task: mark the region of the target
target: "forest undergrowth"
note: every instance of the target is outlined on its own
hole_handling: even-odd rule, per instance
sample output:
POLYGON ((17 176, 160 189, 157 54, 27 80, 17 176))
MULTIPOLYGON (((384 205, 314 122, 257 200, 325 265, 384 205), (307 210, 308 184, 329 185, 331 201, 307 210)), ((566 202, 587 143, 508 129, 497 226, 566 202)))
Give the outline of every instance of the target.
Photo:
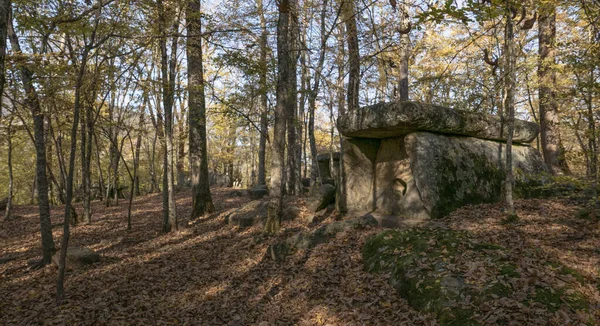
MULTIPOLYGON (((365 271, 361 255, 362 246, 369 237, 383 230, 376 228, 342 232, 326 243, 305 251, 298 251, 281 262, 275 262, 266 255, 268 246, 282 240, 299 231, 307 231, 333 221, 337 216, 331 216, 317 224, 307 224, 302 216, 309 213, 304 209, 299 219, 283 222, 282 230, 277 237, 263 237, 259 226, 239 230, 225 224, 222 212, 250 201, 237 190, 218 188, 212 190, 218 212, 194 221, 180 220, 180 231, 173 233, 161 234, 161 194, 146 195, 135 200, 133 211, 133 231, 126 231, 127 203, 107 208, 100 202, 93 202, 93 223, 72 228, 70 245, 87 247, 101 254, 101 262, 68 271, 66 281, 66 299, 60 307, 55 306, 56 266, 49 266, 36 270, 30 268, 27 262, 40 256, 37 207, 20 205, 14 212, 17 217, 0 225, 0 324, 132 325, 251 325, 351 325, 360 324, 383 325, 435 325, 435 316, 416 312, 397 294, 385 275, 365 271)), ((499 244, 517 252, 525 248, 538 251, 545 260, 526 260, 526 264, 544 264, 555 261, 567 266, 581 281, 581 290, 590 302, 590 314, 596 322, 600 321, 598 287, 600 259, 600 237, 597 217, 584 214, 578 205, 565 199, 534 199, 517 201, 518 222, 505 224, 499 205, 483 205, 460 209, 441 223, 451 228, 466 230, 483 241, 499 244)), ((537 313, 540 325, 580 323, 578 312, 560 310, 537 313)), ((184 190, 177 195, 178 216, 190 216, 191 196, 184 190)), ((57 241, 61 235, 62 207, 52 209, 53 233, 57 241)), ((520 309, 506 309, 505 314, 528 314, 520 309)), ((288 199, 301 207, 304 199, 288 199)), ((552 265, 548 263, 548 273, 552 274, 552 265)))

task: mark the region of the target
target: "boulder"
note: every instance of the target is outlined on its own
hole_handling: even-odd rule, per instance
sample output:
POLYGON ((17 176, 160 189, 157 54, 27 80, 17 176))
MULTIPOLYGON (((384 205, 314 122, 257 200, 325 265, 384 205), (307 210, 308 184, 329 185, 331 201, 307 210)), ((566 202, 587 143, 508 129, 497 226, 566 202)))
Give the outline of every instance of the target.
POLYGON ((308 208, 314 212, 320 211, 325 208, 331 204, 335 203, 335 192, 336 188, 332 185, 328 184, 321 185, 309 199, 307 204, 308 208))
MULTIPOLYGON (((506 130, 499 117, 471 112, 455 110, 450 108, 429 104, 424 104, 413 102, 388 102, 360 108, 355 113, 343 115, 338 121, 338 128, 345 137, 366 138, 374 138, 379 139, 402 136, 417 131, 426 131, 444 134, 468 136, 482 139, 506 141, 506 130)), ((534 140, 539 132, 539 126, 534 123, 516 119, 514 131, 513 142, 518 143, 529 143, 534 140)))
POLYGON ((252 200, 257 200, 262 198, 268 195, 270 193, 269 192, 266 185, 258 185, 248 190, 248 192, 252 200))
POLYGON ((301 212, 301 209, 297 206, 293 205, 289 205, 284 208, 282 212, 282 219, 285 220, 293 220, 299 217, 301 212))
POLYGON ((228 211, 224 214, 225 222, 230 225, 235 226, 242 228, 249 227, 256 224, 263 223, 266 219, 267 215, 268 201, 255 200, 248 203, 241 207, 236 209, 232 209, 228 211))
MULTIPOLYGON (((443 217, 455 209, 465 205, 499 201, 501 197, 501 185, 505 178, 504 169, 505 143, 468 137, 449 136, 423 132, 416 132, 405 136, 378 140, 348 139, 344 140, 347 201, 349 210, 364 211, 375 211, 382 214, 398 216, 399 219, 410 218, 422 219, 443 217)), ((513 166, 517 180, 548 171, 540 154, 532 147, 514 144, 513 149, 513 166)))
MULTIPOLYGON (((67 247, 66 268, 79 267, 92 264, 100 261, 100 255, 92 250, 88 248, 82 247, 67 247)), ((59 264, 60 254, 60 250, 52 256, 52 261, 57 267, 59 264)))

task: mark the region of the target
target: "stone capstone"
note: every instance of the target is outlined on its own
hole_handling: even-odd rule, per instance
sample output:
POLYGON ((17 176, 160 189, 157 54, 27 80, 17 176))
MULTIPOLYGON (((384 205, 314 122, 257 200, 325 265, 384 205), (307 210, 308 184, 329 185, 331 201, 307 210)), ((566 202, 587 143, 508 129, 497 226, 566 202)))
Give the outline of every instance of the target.
MULTIPOLYGON (((506 130, 500 118, 496 116, 456 110, 450 108, 429 104, 424 104, 413 102, 388 102, 360 108, 354 113, 343 115, 338 121, 338 127, 343 136, 357 138, 372 138, 379 139, 403 136, 418 131, 425 131, 442 134, 468 136, 482 139, 502 141, 506 141, 506 130)), ((513 143, 529 143, 534 140, 539 132, 539 126, 531 122, 515 119, 515 125, 513 139, 513 143)))

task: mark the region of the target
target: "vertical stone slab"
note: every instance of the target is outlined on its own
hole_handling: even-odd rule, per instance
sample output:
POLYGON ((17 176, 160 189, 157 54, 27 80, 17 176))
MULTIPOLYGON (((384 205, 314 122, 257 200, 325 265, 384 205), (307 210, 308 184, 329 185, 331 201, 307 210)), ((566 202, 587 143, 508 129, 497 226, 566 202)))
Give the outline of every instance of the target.
POLYGON ((429 216, 422 203, 418 189, 417 189, 410 164, 410 159, 407 153, 405 143, 405 137, 392 138, 382 139, 375 162, 374 191, 375 204, 377 212, 386 215, 394 215, 400 218, 410 218, 427 219, 429 216))
POLYGON ((374 208, 373 202, 374 194, 374 166, 380 144, 380 140, 374 139, 348 138, 343 138, 343 167, 346 172, 345 183, 345 195, 348 211, 372 211, 374 208))

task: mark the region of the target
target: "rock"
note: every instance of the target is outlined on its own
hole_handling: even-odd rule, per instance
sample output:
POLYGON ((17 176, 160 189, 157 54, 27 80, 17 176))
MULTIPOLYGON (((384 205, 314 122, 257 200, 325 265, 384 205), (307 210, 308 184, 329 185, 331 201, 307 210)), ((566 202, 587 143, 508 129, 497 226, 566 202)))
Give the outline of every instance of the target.
MULTIPOLYGON (((468 136, 484 139, 506 141, 506 129, 502 125, 501 119, 495 116, 456 110, 436 105, 411 102, 388 102, 360 108, 355 113, 343 115, 338 121, 338 128, 345 137, 368 138, 375 138, 379 139, 403 136, 416 131, 426 131, 445 134, 468 136), (502 129, 505 134, 500 134, 502 129)), ((539 132, 539 126, 534 123, 516 119, 513 142, 518 143, 529 143, 534 140, 539 132)))
POLYGON ((299 217, 301 210, 299 207, 292 205, 285 207, 282 212, 282 219, 285 220, 293 220, 299 217))
MULTIPOLYGON (((100 255, 92 250, 88 248, 82 247, 67 247, 66 268, 80 267, 86 265, 92 264, 100 261, 100 255)), ((59 264, 60 254, 60 250, 52 256, 52 261, 57 267, 59 264)))
POLYGON ((346 202, 349 211, 370 211, 374 208, 373 203, 373 181, 374 173, 373 166, 374 166, 380 141, 376 139, 357 139, 343 138, 343 160, 345 175, 346 202))
POLYGON ((255 224, 263 223, 266 219, 267 215, 267 210, 268 202, 266 201, 256 200, 248 203, 241 207, 236 209, 232 209, 228 211, 224 214, 225 222, 230 225, 235 226, 242 228, 249 227, 255 224))
POLYGON ((335 210, 335 205, 331 204, 326 207, 326 208, 316 212, 315 213, 314 215, 310 215, 306 218, 306 222, 309 224, 317 223, 324 220, 330 216, 335 210))
MULTIPOLYGON (((461 137, 448 137, 427 133, 414 133, 405 138, 406 151, 410 154, 410 167, 416 188, 419 192, 422 203, 431 218, 443 217, 455 209, 468 204, 496 202, 501 199, 501 185, 505 178, 504 168, 505 156, 505 144, 478 139, 461 137)), ((528 175, 537 175, 548 170, 539 152, 534 147, 515 145, 512 150, 513 166, 516 178, 520 179, 528 175)))
POLYGON ((339 151, 334 153, 329 153, 319 154, 317 157, 319 169, 320 177, 321 175, 322 180, 331 180, 332 184, 336 185, 335 184, 334 180, 339 179, 340 155, 339 151), (331 158, 333 155, 333 170, 331 164, 331 158))
POLYGON ((269 192, 266 185, 258 185, 248 190, 248 192, 252 200, 257 200, 262 198, 268 195, 269 192))
MULTIPOLYGON (((505 176, 503 171, 505 143, 468 137, 449 136, 423 132, 415 132, 403 137, 389 138, 369 143, 365 140, 347 139, 344 143, 344 148, 351 155, 344 155, 348 209, 352 210, 374 211, 383 215, 396 216, 400 221, 405 218, 423 219, 443 217, 455 209, 468 204, 495 202, 501 199, 501 186, 505 176)), ((532 147, 514 144, 513 149, 513 165, 517 180, 525 179, 530 175, 537 175, 547 170, 540 153, 532 147)))
POLYGON ((335 186, 328 184, 324 184, 319 187, 315 193, 309 198, 308 202, 307 207, 314 212, 316 212, 325 208, 331 204, 335 203, 335 186))

